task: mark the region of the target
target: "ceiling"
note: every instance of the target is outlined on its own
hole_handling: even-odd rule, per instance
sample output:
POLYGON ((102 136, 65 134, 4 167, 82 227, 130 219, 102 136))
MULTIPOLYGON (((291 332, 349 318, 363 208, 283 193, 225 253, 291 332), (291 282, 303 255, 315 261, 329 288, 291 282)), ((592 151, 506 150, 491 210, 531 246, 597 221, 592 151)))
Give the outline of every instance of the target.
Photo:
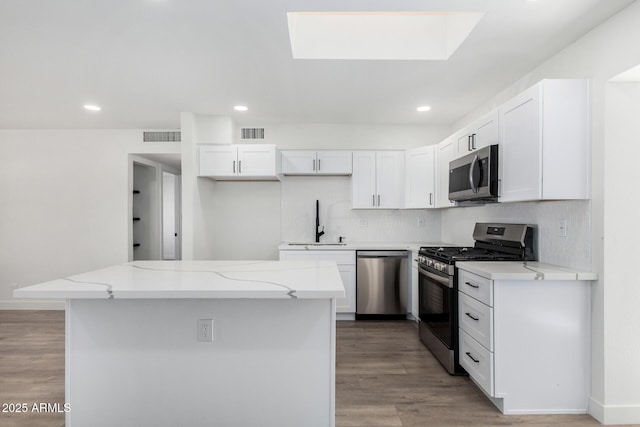
POLYGON ((58 0, 54 1, 2 0, 0 4, 0 128, 116 128, 179 129, 179 112, 231 115, 239 124, 298 123, 369 123, 449 125, 634 0, 357 0, 58 0), (447 60, 346 60, 292 59, 286 12, 321 12, 460 11, 486 13, 457 51, 447 60), (103 108, 99 113, 85 111, 82 104, 95 103, 103 108), (430 104, 432 111, 416 113, 416 106, 430 104), (234 112, 233 105, 248 105, 248 112, 234 112))

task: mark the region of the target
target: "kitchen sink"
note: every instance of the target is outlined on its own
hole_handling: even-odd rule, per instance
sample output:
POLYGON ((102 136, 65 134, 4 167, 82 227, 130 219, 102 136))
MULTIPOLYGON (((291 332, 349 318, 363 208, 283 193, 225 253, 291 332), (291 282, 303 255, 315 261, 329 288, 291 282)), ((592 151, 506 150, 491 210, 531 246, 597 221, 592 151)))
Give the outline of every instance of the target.
POLYGON ((331 242, 324 242, 314 243, 316 242, 310 243, 293 243, 291 242, 287 244, 290 246, 343 246, 347 244, 345 243, 331 242))

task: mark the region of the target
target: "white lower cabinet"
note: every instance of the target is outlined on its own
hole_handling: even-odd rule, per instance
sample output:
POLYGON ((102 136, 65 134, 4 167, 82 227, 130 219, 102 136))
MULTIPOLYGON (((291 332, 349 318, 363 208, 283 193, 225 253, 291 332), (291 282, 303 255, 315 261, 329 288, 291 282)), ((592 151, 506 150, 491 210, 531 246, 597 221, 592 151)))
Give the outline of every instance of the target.
POLYGON ((336 311, 339 313, 355 313, 356 309, 356 272, 355 251, 349 250, 280 250, 279 257, 280 260, 305 260, 328 261, 335 261, 341 276, 345 290, 345 298, 336 299, 336 311))
POLYGON ((458 278, 459 293, 458 306, 460 362, 472 379, 504 414, 587 413, 590 384, 590 287, 587 281, 569 280, 493 280, 465 271, 461 267, 458 278))
POLYGON ((494 354, 481 345, 461 328, 459 336, 459 342, 460 356, 459 360, 460 364, 469 374, 474 381, 484 392, 490 396, 494 396, 494 354))

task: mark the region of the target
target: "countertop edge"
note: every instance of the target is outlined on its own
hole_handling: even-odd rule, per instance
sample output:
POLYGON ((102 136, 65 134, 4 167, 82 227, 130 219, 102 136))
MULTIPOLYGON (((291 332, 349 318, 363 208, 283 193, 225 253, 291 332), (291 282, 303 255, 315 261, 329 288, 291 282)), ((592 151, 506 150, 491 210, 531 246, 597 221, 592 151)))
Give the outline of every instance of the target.
POLYGON ((556 265, 538 262, 527 262, 526 265, 521 262, 515 261, 463 261, 456 263, 457 267, 464 270, 478 275, 491 280, 556 280, 561 281, 565 280, 588 281, 598 280, 598 273, 584 271, 556 265))

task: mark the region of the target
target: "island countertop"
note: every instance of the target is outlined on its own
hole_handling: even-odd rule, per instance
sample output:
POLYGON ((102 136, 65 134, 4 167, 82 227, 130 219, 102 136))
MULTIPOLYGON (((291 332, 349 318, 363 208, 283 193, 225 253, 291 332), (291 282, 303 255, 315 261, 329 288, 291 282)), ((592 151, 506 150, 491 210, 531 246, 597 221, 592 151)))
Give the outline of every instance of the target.
POLYGON ((319 299, 344 297, 344 287, 335 262, 327 261, 134 261, 46 282, 14 290, 13 295, 17 298, 94 299, 151 299, 174 298, 178 299, 193 298, 236 299, 319 299))

